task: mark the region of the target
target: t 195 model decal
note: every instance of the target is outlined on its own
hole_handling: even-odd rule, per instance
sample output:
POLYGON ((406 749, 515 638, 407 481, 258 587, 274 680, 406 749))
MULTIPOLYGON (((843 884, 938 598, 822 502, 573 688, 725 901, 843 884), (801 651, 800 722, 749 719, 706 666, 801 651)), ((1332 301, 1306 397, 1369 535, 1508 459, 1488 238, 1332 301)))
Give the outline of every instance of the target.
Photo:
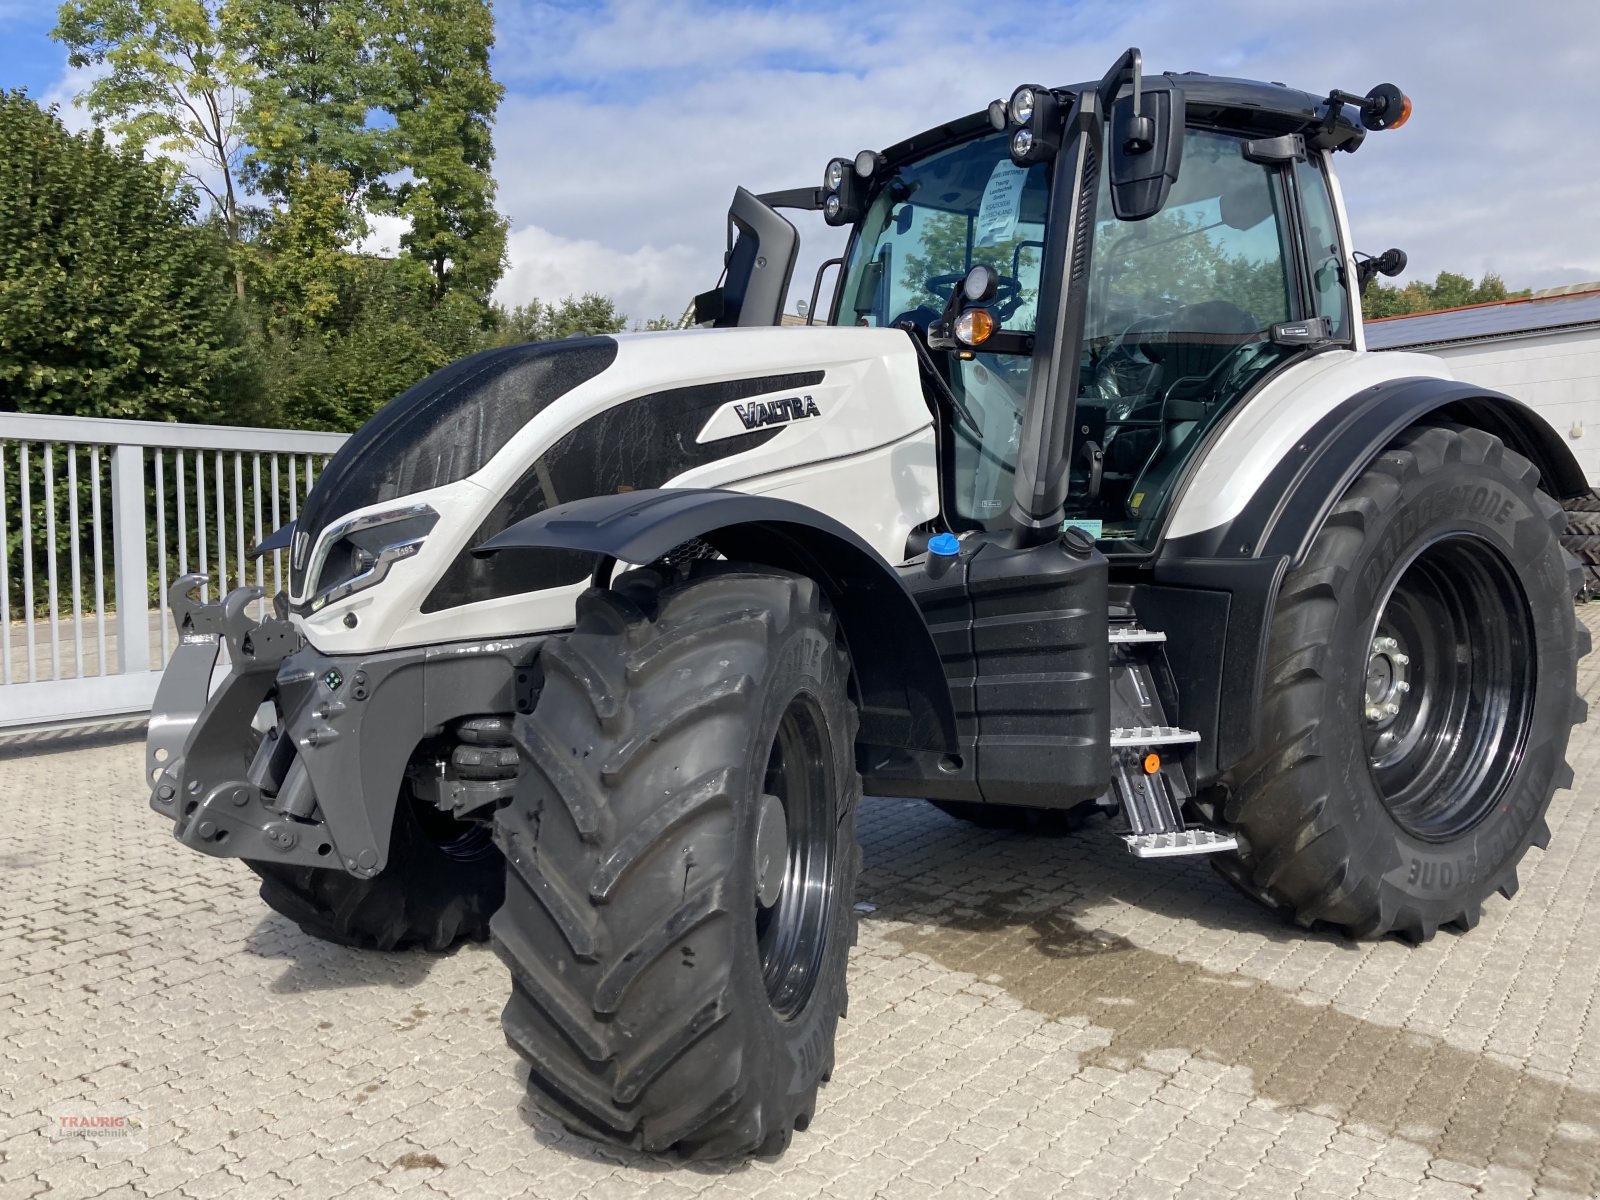
POLYGON ((793 396, 771 401, 755 401, 748 404, 735 404, 734 409, 746 430, 822 415, 812 396, 808 394, 801 396, 793 396))

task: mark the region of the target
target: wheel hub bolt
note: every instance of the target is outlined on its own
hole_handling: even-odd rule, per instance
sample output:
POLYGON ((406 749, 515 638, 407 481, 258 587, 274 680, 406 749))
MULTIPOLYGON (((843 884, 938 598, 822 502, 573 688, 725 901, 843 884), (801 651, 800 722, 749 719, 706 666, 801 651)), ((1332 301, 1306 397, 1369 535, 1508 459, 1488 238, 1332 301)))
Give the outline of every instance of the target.
POLYGON ((1393 702, 1389 702, 1384 705, 1384 713, 1389 716, 1393 716, 1399 713, 1399 707, 1397 703, 1393 702))
POLYGON ((1403 666, 1408 665, 1410 660, 1408 655, 1401 653, 1395 653, 1392 657, 1396 665, 1403 666))

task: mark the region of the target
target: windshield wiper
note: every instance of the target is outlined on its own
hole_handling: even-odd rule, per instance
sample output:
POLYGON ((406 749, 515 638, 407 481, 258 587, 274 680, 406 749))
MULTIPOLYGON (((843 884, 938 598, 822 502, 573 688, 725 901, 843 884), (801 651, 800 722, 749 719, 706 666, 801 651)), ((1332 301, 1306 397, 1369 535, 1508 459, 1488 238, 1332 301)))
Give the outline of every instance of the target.
POLYGON ((895 326, 907 334, 915 349, 923 376, 932 386, 939 399, 966 424, 969 429, 981 439, 983 432, 982 428, 963 400, 953 390, 938 370, 913 321, 905 320, 895 326))

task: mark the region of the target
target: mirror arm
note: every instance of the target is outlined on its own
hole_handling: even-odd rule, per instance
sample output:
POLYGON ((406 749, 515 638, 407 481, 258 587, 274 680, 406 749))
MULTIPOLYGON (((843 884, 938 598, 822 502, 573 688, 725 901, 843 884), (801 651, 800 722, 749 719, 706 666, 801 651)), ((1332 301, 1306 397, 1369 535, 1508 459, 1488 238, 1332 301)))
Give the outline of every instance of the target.
POLYGON ((770 192, 759 194, 756 198, 772 209, 787 208, 808 211, 822 211, 825 196, 821 189, 813 188, 798 188, 770 192))

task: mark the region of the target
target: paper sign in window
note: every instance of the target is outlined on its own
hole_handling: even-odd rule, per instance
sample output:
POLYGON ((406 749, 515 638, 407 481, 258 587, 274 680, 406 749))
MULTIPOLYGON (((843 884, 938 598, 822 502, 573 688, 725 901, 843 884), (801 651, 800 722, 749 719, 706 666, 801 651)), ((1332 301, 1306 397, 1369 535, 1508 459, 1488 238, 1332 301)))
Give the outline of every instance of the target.
POLYGON ((974 242, 975 247, 989 247, 996 246, 1015 237, 1020 213, 1022 194, 1028 171, 1027 167, 1018 166, 1008 159, 1003 159, 995 164, 984 190, 976 223, 974 242))

